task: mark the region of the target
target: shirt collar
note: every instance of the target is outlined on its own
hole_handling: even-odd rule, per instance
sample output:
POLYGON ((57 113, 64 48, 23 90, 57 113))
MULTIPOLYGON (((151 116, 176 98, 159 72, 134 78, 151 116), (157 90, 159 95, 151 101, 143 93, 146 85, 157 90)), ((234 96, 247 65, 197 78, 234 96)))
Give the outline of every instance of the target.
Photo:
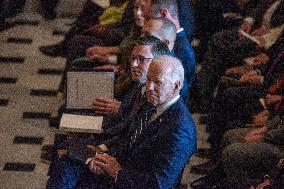
POLYGON ((175 103, 177 102, 180 97, 180 95, 178 95, 176 96, 169 101, 157 107, 157 113, 156 113, 150 118, 149 123, 151 123, 153 121, 162 114, 168 109, 175 103))
POLYGON ((143 85, 141 88, 141 94, 143 95, 146 91, 146 85, 143 85))
POLYGON ((177 34, 185 30, 183 29, 185 28, 181 28, 176 31, 177 34))

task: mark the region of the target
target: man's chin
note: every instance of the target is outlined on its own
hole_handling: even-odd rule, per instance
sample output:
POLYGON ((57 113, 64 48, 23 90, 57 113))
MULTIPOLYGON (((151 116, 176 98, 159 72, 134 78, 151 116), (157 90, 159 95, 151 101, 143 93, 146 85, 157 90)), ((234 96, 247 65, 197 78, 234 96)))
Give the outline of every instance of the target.
POLYGON ((157 102, 150 97, 151 98, 147 98, 147 100, 152 106, 156 107, 157 106, 157 102))

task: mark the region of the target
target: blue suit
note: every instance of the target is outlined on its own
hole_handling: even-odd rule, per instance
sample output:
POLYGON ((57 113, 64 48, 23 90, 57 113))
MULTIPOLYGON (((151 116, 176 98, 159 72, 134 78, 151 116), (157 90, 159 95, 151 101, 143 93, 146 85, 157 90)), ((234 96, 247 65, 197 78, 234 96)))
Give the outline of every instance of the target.
POLYGON ((191 7, 191 2, 188 0, 177 0, 178 8, 179 19, 181 26, 185 29, 188 39, 191 39, 192 34, 194 34, 194 18, 192 6, 191 7))
MULTIPOLYGON (((72 168, 70 163, 65 164, 64 170, 60 172, 67 178, 57 184, 65 183, 65 187, 60 188, 74 188, 80 172, 81 178, 78 184, 80 189, 89 188, 101 188, 110 189, 114 188, 143 189, 163 189, 174 188, 175 185, 178 178, 189 159, 196 149, 196 134, 194 122, 185 104, 182 99, 180 99, 161 115, 152 122, 148 124, 134 143, 130 146, 127 140, 118 148, 114 152, 115 156, 124 169, 118 173, 117 183, 114 183, 113 179, 103 176, 97 176, 85 170, 82 173, 82 168, 77 168, 79 167, 72 168), (65 181, 69 179, 69 183, 65 181)), ((136 117, 140 117, 141 112, 140 111, 136 117)))
POLYGON ((184 68, 185 73, 184 84, 183 88, 181 90, 180 95, 184 98, 182 99, 186 100, 191 86, 192 86, 192 83, 195 78, 195 74, 196 64, 195 54, 193 49, 186 36, 185 30, 181 32, 177 33, 177 36, 175 41, 174 50, 173 48, 174 53, 178 59, 180 59, 184 68))

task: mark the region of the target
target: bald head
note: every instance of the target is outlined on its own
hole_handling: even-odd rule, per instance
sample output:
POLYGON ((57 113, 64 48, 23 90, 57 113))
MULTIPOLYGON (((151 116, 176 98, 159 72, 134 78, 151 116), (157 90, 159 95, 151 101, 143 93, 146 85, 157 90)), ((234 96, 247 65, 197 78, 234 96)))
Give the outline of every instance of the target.
POLYGON ((161 105, 167 102, 179 94, 180 90, 182 87, 184 79, 184 70, 181 62, 177 59, 171 56, 163 55, 153 59, 148 71, 147 78, 146 87, 146 91, 147 97, 149 102, 155 106, 161 105))
POLYGON ((170 50, 172 50, 174 46, 174 44, 176 37, 176 28, 174 24, 168 19, 160 17, 161 18, 152 18, 147 21, 144 26, 142 30, 142 36, 146 37, 147 36, 153 36, 159 38, 160 40, 165 42, 168 46, 170 50))

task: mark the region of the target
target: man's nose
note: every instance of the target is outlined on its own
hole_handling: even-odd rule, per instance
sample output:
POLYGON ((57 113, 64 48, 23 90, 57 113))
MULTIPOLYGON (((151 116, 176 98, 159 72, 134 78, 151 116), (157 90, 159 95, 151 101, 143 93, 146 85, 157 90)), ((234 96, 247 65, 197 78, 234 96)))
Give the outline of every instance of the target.
POLYGON ((153 91, 154 90, 154 86, 153 82, 150 82, 148 88, 149 91, 153 91))
POLYGON ((143 10, 142 12, 141 8, 138 8, 137 13, 138 16, 142 16, 143 14, 143 10))
POLYGON ((138 67, 138 62, 136 57, 135 59, 131 61, 131 67, 138 67))

